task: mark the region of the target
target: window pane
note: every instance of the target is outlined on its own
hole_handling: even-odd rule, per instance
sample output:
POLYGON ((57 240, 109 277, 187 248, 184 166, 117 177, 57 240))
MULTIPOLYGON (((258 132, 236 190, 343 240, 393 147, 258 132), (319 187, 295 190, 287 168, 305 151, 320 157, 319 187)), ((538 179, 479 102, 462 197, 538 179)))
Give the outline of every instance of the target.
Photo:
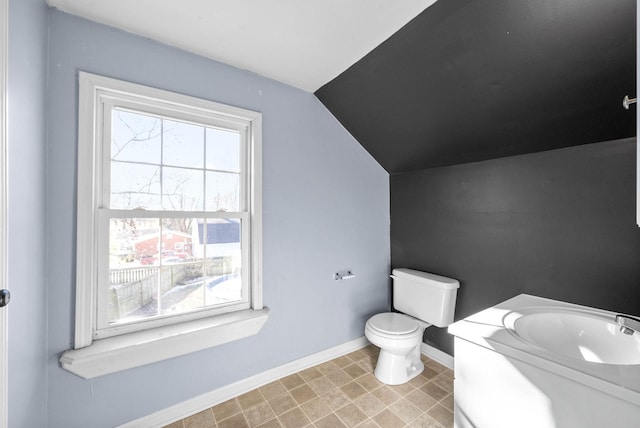
POLYGON ((162 127, 160 118, 124 111, 112 110, 111 149, 111 159, 113 160, 137 162, 160 163, 161 147, 161 139, 162 127))
POLYGON ((242 301, 241 264, 241 224, 239 219, 209 219, 205 221, 198 219, 194 225, 194 256, 203 261, 205 267, 204 280, 206 284, 205 294, 205 301, 207 305, 212 305, 242 301))
POLYGON ((205 209, 209 211, 240 211, 240 174, 213 172, 207 172, 206 191, 206 200, 205 209))
POLYGON ((183 168, 178 168, 164 167, 162 180, 163 184, 163 209, 175 211, 203 210, 203 171, 183 168))
POLYGON ((207 144, 206 151, 206 165, 207 169, 213 169, 223 171, 236 172, 240 172, 240 135, 238 132, 207 128, 206 133, 206 140, 207 144))
POLYGON ((158 251, 160 240, 160 219, 120 218, 110 220, 109 290, 108 300, 109 304, 108 318, 110 323, 116 322, 129 321, 156 315, 158 311, 154 302, 157 298, 158 260, 158 251))
POLYGON ((204 162, 204 127, 165 119, 164 121, 163 148, 163 163, 167 165, 198 168, 203 168, 204 162))
POLYGON ((115 209, 136 209, 141 208, 149 210, 156 210, 161 209, 160 186, 160 168, 159 166, 111 161, 111 193, 110 208, 115 209))
POLYGON ((158 316, 185 313, 208 307, 242 301, 240 225, 239 219, 209 219, 206 224, 202 219, 168 219, 112 218, 110 222, 109 285, 109 323, 127 323, 158 316))

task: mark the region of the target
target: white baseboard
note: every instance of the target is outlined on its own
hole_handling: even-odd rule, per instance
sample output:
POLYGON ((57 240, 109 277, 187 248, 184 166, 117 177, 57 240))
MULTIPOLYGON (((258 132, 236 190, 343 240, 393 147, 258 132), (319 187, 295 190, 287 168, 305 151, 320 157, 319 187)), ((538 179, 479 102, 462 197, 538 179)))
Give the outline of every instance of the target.
MULTIPOLYGON (((326 350, 291 362, 223 387, 170 407, 119 426, 119 428, 143 428, 162 427, 238 396, 274 381, 305 369, 333 359, 365 347, 369 344, 365 336, 326 350)), ((428 354, 424 354, 434 359, 428 354)))
POLYGON ((426 356, 451 369, 455 368, 454 367, 454 358, 448 354, 440 350, 425 343, 422 343, 421 348, 421 353, 426 356))

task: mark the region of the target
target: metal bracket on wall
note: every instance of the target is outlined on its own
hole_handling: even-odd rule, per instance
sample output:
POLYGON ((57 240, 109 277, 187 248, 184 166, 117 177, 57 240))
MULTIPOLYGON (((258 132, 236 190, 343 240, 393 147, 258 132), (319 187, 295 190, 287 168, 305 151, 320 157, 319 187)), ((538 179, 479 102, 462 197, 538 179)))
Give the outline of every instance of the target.
POLYGON ((630 105, 630 104, 634 104, 637 103, 637 98, 634 98, 630 99, 627 94, 625 96, 622 103, 623 107, 628 110, 630 105))
POLYGON ((355 274, 354 274, 349 270, 345 271, 337 272, 334 274, 334 278, 335 280, 339 280, 355 278, 355 274))

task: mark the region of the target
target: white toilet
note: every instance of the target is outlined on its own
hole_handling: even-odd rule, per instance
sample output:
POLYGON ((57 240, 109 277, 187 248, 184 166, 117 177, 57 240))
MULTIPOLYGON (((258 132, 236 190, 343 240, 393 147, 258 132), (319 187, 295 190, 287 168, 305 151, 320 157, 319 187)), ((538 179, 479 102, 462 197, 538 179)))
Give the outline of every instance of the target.
POLYGON ((423 371, 424 365, 420 358, 420 347, 422 343, 424 329, 432 325, 444 328, 453 322, 457 290, 460 286, 457 280, 429 273, 403 268, 397 268, 392 271, 393 285, 393 307, 403 313, 389 312, 382 313, 372 316, 366 323, 365 336, 373 344, 381 348, 374 374, 384 384, 395 385, 406 383, 423 371))

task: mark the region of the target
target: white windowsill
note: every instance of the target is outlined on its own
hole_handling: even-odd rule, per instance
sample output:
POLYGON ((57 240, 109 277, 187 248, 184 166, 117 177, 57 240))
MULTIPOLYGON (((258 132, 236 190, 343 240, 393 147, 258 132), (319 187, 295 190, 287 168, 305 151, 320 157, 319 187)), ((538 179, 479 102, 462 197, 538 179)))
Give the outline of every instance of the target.
POLYGON ((268 319, 270 311, 267 307, 260 310, 250 309, 193 321, 97 340, 87 347, 65 351, 59 360, 63 368, 83 378, 88 379, 163 360, 201 350, 257 334, 268 319))

